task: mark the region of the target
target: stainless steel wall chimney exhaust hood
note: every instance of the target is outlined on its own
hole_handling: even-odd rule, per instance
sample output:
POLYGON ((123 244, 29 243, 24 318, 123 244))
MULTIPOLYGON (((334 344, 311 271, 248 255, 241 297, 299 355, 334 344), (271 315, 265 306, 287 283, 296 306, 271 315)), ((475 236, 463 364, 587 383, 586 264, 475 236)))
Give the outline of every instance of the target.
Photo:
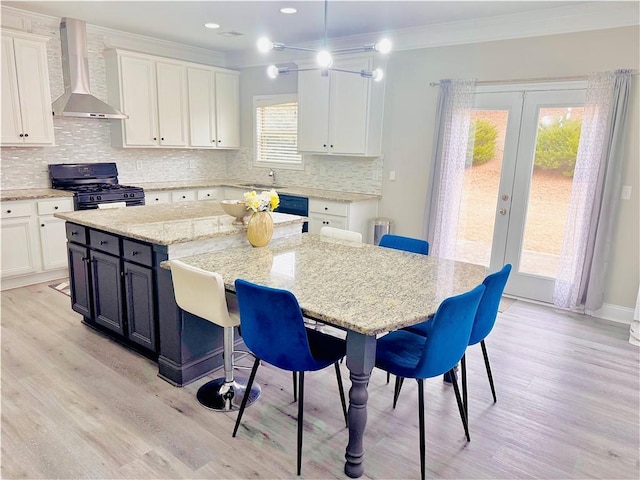
POLYGON ((128 116, 107 104, 91 94, 90 89, 86 32, 86 25, 84 21, 62 17, 60 25, 60 32, 62 51, 62 67, 65 93, 56 99, 52 105, 54 116, 79 117, 113 119, 127 119, 128 116))

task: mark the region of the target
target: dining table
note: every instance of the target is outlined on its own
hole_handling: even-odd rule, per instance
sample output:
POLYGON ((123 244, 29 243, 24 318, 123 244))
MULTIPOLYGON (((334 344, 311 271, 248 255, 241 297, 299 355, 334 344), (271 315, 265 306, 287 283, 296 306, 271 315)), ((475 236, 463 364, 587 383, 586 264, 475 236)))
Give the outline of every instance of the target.
POLYGON ((485 266, 411 253, 358 242, 350 242, 311 233, 303 233, 271 241, 267 246, 257 248, 247 245, 180 258, 187 264, 221 274, 228 292, 235 292, 234 281, 239 278, 261 285, 288 290, 294 294, 305 317, 346 331, 346 364, 350 373, 351 388, 349 394, 348 423, 348 442, 346 447, 344 471, 350 478, 358 478, 364 474, 365 444, 368 393, 367 388, 376 357, 376 338, 381 334, 425 321, 434 314, 444 299, 470 290, 482 282, 487 273, 485 266))

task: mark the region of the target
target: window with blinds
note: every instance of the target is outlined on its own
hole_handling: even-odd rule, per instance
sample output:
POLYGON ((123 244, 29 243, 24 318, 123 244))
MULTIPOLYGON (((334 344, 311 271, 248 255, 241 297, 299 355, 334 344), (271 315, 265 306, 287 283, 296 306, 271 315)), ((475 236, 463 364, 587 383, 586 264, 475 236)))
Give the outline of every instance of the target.
POLYGON ((273 96, 269 98, 255 99, 256 163, 277 163, 283 165, 302 165, 302 157, 297 151, 297 100, 291 101, 291 96, 273 96), (286 99, 278 97, 287 97, 286 99))

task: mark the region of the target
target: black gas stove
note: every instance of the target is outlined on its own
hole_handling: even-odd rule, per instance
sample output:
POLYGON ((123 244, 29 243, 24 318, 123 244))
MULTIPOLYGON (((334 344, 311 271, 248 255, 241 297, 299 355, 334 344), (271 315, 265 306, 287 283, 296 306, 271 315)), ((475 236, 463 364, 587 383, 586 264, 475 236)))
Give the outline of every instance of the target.
POLYGON ((122 185, 118 183, 118 173, 116 164, 112 162, 106 163, 64 164, 49 164, 49 174, 53 188, 74 192, 74 210, 96 209, 100 205, 106 205, 117 203, 123 203, 127 206, 145 205, 144 190, 140 187, 122 185))

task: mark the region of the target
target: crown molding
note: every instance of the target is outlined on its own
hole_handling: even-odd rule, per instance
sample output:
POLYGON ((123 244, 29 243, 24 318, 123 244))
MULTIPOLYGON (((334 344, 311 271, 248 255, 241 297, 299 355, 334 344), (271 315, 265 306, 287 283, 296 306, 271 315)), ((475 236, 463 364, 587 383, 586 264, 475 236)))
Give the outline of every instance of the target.
MULTIPOLYGON (((372 43, 384 35, 393 41, 393 51, 398 51, 485 42, 605 29, 640 25, 639 3, 635 1, 615 2, 600 1, 586 4, 572 5, 545 10, 478 19, 429 25, 386 32, 380 32, 329 39, 333 50, 360 44, 372 43)), ((242 68, 298 60, 301 56, 292 51, 285 51, 266 56, 256 51, 246 51, 227 55, 227 65, 242 68)), ((319 42, 298 45, 310 48, 319 47, 319 42)))
MULTIPOLYGON (((198 47, 146 36, 124 32, 87 23, 87 32, 104 36, 105 48, 118 48, 135 51, 152 55, 214 66, 226 67, 226 59, 223 53, 198 47)), ((32 33, 33 27, 32 23, 36 22, 50 25, 55 28, 59 27, 60 18, 22 10, 2 5, 1 10, 1 27, 32 33)))

